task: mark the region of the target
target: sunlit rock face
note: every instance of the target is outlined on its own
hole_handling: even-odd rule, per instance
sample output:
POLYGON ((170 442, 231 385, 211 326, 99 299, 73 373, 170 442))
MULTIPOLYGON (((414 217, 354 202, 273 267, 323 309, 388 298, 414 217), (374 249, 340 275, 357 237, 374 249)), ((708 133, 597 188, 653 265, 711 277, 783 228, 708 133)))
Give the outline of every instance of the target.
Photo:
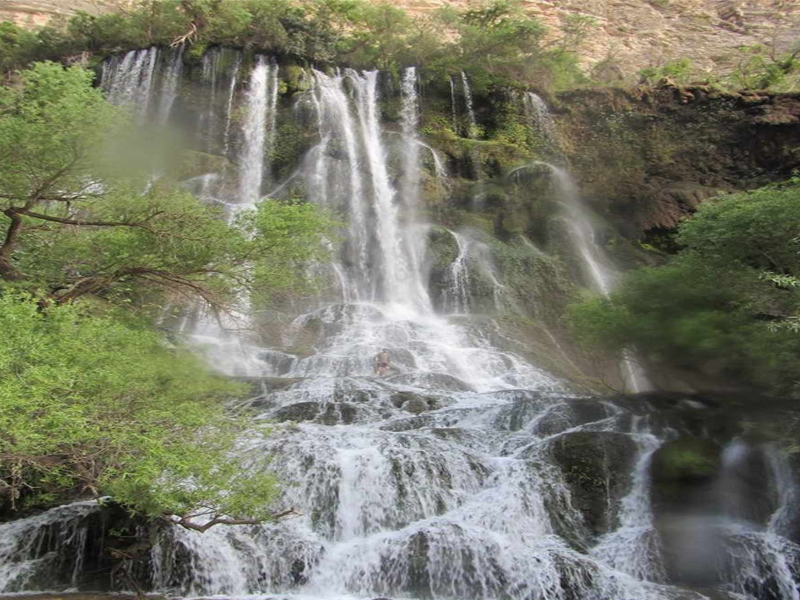
POLYGON ((6 0, 0 4, 0 20, 10 20, 20 26, 29 27, 37 27, 45 25, 54 19, 65 18, 78 11, 84 11, 93 14, 131 3, 126 0, 28 0, 22 1, 6 0))
MULTIPOLYGON (((779 50, 787 51, 800 32, 800 4, 789 0, 558 0, 546 2, 539 0, 523 0, 528 10, 554 31, 559 31, 573 15, 588 15, 596 21, 596 25, 582 36, 583 44, 580 52, 587 67, 613 57, 613 64, 605 67, 602 76, 610 80, 636 72, 640 69, 682 57, 690 57, 699 68, 713 70, 717 73, 736 67, 732 55, 738 46, 755 44, 776 45, 779 50)), ((12 1, 0 4, 0 19, 10 19, 23 26, 39 26, 60 15, 67 15, 77 10, 96 12, 127 4, 130 0, 38 0, 12 1)), ((443 6, 466 7, 469 0, 397 0, 391 4, 422 17, 443 6)))

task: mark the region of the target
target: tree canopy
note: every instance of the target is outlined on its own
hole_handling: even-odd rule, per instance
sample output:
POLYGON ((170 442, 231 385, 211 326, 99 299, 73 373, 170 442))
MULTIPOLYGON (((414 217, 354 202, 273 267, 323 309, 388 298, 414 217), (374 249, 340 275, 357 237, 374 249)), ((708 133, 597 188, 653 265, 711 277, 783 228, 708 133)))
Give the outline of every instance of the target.
POLYGON ((573 19, 562 30, 549 35, 546 27, 524 10, 521 0, 487 0, 471 3, 467 10, 440 9, 423 18, 413 18, 390 2, 370 2, 359 0, 139 0, 123 10, 97 15, 79 12, 62 27, 46 27, 33 34, 5 22, 0 30, 0 49, 6 50, 0 69, 9 71, 37 60, 89 60, 90 64, 117 52, 156 45, 165 46, 186 44, 186 60, 198 60, 210 45, 241 47, 247 50, 277 54, 317 64, 338 64, 362 68, 397 69, 404 66, 424 66, 423 77, 434 79, 464 71, 476 80, 476 85, 574 85, 583 79, 574 54, 584 36, 574 34, 592 25, 585 19, 577 29, 573 19))
POLYGON ((189 194, 163 173, 158 178, 144 168, 119 168, 117 151, 131 131, 130 115, 109 105, 92 83, 92 73, 45 61, 21 73, 15 84, 0 89, 0 318, 0 432, 0 514, 77 498, 107 495, 130 510, 150 516, 170 515, 186 526, 203 529, 210 523, 253 522, 269 518, 278 484, 267 471, 244 471, 233 455, 241 435, 263 435, 226 410, 226 401, 243 394, 244 387, 212 374, 195 355, 154 326, 164 306, 206 306, 218 311, 231 309, 245 298, 257 303, 288 289, 301 289, 306 263, 324 256, 323 240, 332 224, 327 215, 311 204, 268 200, 230 214, 189 194))
POLYGON ((330 226, 327 217, 311 205, 271 201, 262 203, 257 209, 240 211, 234 219, 226 218, 221 207, 209 206, 168 180, 148 181, 149 173, 139 173, 139 178, 113 168, 113 143, 126 132, 127 116, 107 103, 99 90, 91 87, 91 73, 77 67, 66 69, 55 63, 38 63, 21 75, 21 84, 0 90, 0 154, 4 167, 0 175, 0 278, 6 287, 21 288, 57 303, 69 302, 87 294, 99 295, 108 300, 128 302, 167 295, 223 306, 233 301, 244 289, 266 291, 298 284, 296 266, 322 252, 318 237, 330 226), (269 281, 256 275, 269 274, 269 281))
POLYGON ((800 395, 800 370, 796 361, 800 352, 800 180, 794 179, 783 184, 769 186, 752 192, 722 196, 703 204, 694 216, 681 225, 676 239, 683 249, 664 266, 645 268, 626 274, 619 288, 611 297, 588 300, 571 308, 571 318, 576 331, 590 343, 616 349, 636 347, 657 360, 687 368, 695 368, 784 394, 800 395))

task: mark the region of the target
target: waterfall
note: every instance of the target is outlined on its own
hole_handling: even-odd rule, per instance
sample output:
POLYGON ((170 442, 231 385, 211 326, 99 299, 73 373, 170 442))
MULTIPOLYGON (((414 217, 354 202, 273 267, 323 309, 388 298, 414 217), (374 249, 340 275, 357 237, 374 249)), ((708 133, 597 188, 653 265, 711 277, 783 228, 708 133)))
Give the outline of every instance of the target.
POLYGON ((11 593, 29 589, 28 584, 43 580, 57 581, 66 575, 66 582, 72 586, 76 585, 82 572, 87 546, 86 520, 98 511, 97 503, 92 501, 64 505, 35 516, 0 524, 0 593, 11 593))
MULTIPOLYGON (((189 597, 377 598, 388 597, 476 600, 705 600, 704 594, 662 583, 666 578, 650 498, 649 467, 654 454, 672 433, 647 421, 647 402, 578 397, 571 387, 529 361, 534 352, 509 340, 470 294, 479 278, 498 308, 509 307, 510 297, 492 262, 492 248, 470 229, 451 230, 453 262, 444 266, 444 315, 434 309, 423 268, 428 228, 420 181, 427 167, 444 183, 446 172, 435 150, 419 139, 420 103, 417 69, 404 70, 400 90, 400 135, 382 120, 380 72, 347 70, 308 71, 293 115, 309 141, 293 173, 282 181, 271 181, 270 156, 275 140, 279 84, 278 66, 259 56, 247 80, 242 73, 243 54, 213 49, 202 58, 202 92, 195 106, 207 138, 190 126, 199 151, 237 152, 241 172, 229 182, 225 173, 200 175, 191 189, 212 187, 226 204, 255 205, 266 188, 272 198, 296 192, 334 215, 342 229, 327 241, 332 262, 313 267, 331 283, 305 306, 257 324, 281 330, 265 339, 225 330, 207 315, 187 315, 179 327, 216 369, 229 375, 248 377, 257 397, 236 403, 255 422, 268 422, 272 431, 242 439, 236 459, 243 469, 272 469, 282 484, 275 512, 294 507, 299 515, 263 525, 209 529, 205 534, 165 525, 159 531, 150 555, 149 588, 160 594, 189 597), (597 525, 581 502, 580 485, 599 474, 581 470, 600 455, 601 468, 619 469, 620 486, 606 482, 597 525), (389 375, 375 376, 372 359, 385 347, 391 359, 389 375), (237 114, 241 114, 242 148, 237 147, 237 114), (608 457, 628 466, 602 463, 608 457)), ((101 510, 93 503, 78 503, 0 526, 0 592, 79 588, 96 548, 88 542, 86 522, 101 510)), ((792 570, 798 548, 782 536, 792 525, 796 488, 789 485, 788 466, 773 456, 771 469, 783 495, 765 530, 737 529, 732 537, 742 542, 731 551, 741 569, 729 575, 721 593, 752 600, 752 582, 776 582, 777 597, 799 600, 792 570)), ((158 50, 148 48, 106 61, 102 83, 110 97, 143 115, 180 83, 179 67, 170 54, 156 103, 152 69, 158 50)), ((569 233, 589 284, 607 295, 616 277, 598 241, 574 183, 563 168, 547 165, 558 188, 569 233)), ((461 73, 470 137, 477 133, 469 82, 461 73)), ((450 79, 454 111, 457 80, 450 79)), ((162 119, 163 111, 149 110, 151 118, 162 119)))
POLYGON ((631 489, 621 502, 618 528, 602 538, 596 547, 592 549, 592 554, 616 569, 642 580, 662 582, 666 579, 650 501, 650 486, 649 467, 653 454, 662 445, 662 440, 647 430, 632 436, 639 447, 639 455, 634 470, 631 489))
POLYGON ((468 253, 468 240, 455 232, 449 231, 457 243, 458 249, 458 255, 448 268, 446 276, 446 286, 444 300, 444 310, 454 313, 469 313, 470 301, 470 287, 469 268, 467 263, 468 253))
POLYGON ((132 107, 138 121, 143 121, 146 117, 152 101, 153 84, 160 50, 156 47, 127 52, 121 59, 117 56, 112 57, 103 63, 101 82, 101 86, 107 94, 109 102, 116 105, 132 107))
POLYGON ((368 220, 367 203, 364 197, 361 168, 361 157, 354 119, 344 87, 344 75, 338 72, 333 78, 315 70, 314 74, 315 86, 311 96, 317 111, 317 119, 321 143, 317 151, 315 164, 309 171, 309 176, 314 182, 309 186, 315 194, 313 198, 318 204, 331 207, 334 197, 344 196, 348 199, 341 208, 347 211, 349 223, 347 239, 347 262, 356 266, 352 277, 347 277, 345 285, 345 296, 360 300, 369 300, 373 295, 373 282, 369 263, 369 253, 370 235, 367 224, 368 220), (328 182, 329 167, 328 144, 332 138, 339 139, 343 146, 344 155, 348 168, 334 174, 334 181, 328 182))
POLYGON ((526 92, 523 96, 523 105, 524 113, 529 125, 539 131, 545 143, 556 149, 559 147, 557 140, 555 125, 554 121, 546 103, 541 97, 532 92, 526 92))
MULTIPOLYGON (((402 130, 403 134, 401 194, 405 212, 402 219, 402 224, 405 230, 404 241, 406 254, 409 258, 410 277, 415 287, 416 302, 421 302, 425 308, 431 307, 426 286, 421 272, 425 249, 427 229, 419 224, 417 212, 420 199, 422 173, 419 152, 421 144, 418 139, 417 131, 419 126, 419 101, 417 91, 417 72, 414 66, 405 70, 402 82, 402 130)), ((437 160, 434 152, 434 163, 437 160)))
MULTIPOLYGON (((596 239, 595 232, 579 194, 577 185, 565 169, 546 163, 537 163, 549 168, 555 179, 560 198, 563 205, 570 242, 583 265, 586 277, 596 290, 604 296, 609 296, 615 284, 617 275, 611 267, 602 247, 596 239)), ((637 393, 653 388, 637 360, 634 353, 629 350, 624 350, 620 365, 626 391, 637 393)))
POLYGON ((570 232, 570 240, 574 247, 584 266, 587 278, 596 290, 605 296, 609 295, 614 286, 616 275, 610 266, 601 246, 596 239, 595 231, 582 204, 577 186, 570 174, 563 168, 541 162, 546 165, 551 171, 555 179, 561 200, 564 206, 567 225, 570 232))
POLYGON ((458 113, 456 91, 456 86, 455 81, 452 76, 449 79, 450 93, 451 115, 452 124, 454 132, 458 133, 458 113))
POLYGON ((228 91, 228 96, 225 113, 225 122, 223 138, 223 156, 229 156, 230 135, 233 109, 233 104, 241 66, 242 55, 237 51, 234 66, 232 70, 231 79, 228 91))
POLYGON ((241 173, 239 189, 240 195, 240 203, 250 206, 254 205, 261 197, 261 191, 265 176, 269 178, 269 166, 265 164, 274 139, 275 112, 278 92, 277 77, 279 68, 264 56, 258 56, 252 72, 246 95, 246 115, 243 123, 244 145, 241 160, 241 173))
POLYGON ((468 123, 467 138, 476 138, 478 134, 478 130, 476 118, 473 105, 473 100, 471 90, 466 73, 462 71, 461 76, 466 112, 469 120, 468 123))
POLYGON ((177 96, 178 84, 180 80, 183 68, 184 45, 180 47, 171 51, 167 66, 163 74, 163 78, 158 106, 157 121, 160 124, 166 124, 169 119, 172 108, 177 96))
POLYGON ((418 268, 414 263, 414 256, 403 249, 412 247, 412 242, 404 240, 409 232, 401 230, 395 191, 391 183, 387 166, 387 156, 378 114, 377 71, 365 72, 362 76, 351 71, 347 74, 357 89, 357 114, 360 124, 366 163, 370 173, 373 198, 372 206, 377 217, 378 243, 381 250, 380 271, 383 288, 379 297, 387 301, 415 307, 423 310, 429 307, 430 302, 418 268))

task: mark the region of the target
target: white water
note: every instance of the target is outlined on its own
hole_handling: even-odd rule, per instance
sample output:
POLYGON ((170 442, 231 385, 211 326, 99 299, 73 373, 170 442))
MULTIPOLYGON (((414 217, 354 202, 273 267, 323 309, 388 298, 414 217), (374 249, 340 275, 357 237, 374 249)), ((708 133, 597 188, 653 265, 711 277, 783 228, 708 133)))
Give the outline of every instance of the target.
POLYGON ((640 450, 634 470, 630 492, 622 499, 618 516, 619 524, 617 528, 602 538, 596 547, 592 549, 592 554, 616 569, 642 580, 661 582, 666 580, 661 554, 650 501, 650 483, 649 468, 652 456, 662 443, 660 439, 645 429, 642 433, 635 432, 632 436, 640 450))
POLYGON ((85 518, 98 510, 97 502, 81 502, 56 508, 36 516, 0 524, 0 594, 27 590, 31 584, 39 584, 35 589, 43 589, 39 579, 58 581, 58 575, 65 570, 69 573, 69 585, 76 585, 82 570, 82 562, 87 530, 82 526, 85 518))
POLYGON ((554 148, 558 148, 558 146, 555 123, 546 103, 540 96, 532 92, 526 92, 523 97, 523 104, 525 115, 530 126, 537 129, 546 143, 550 144, 554 148))
POLYGON ((121 59, 118 55, 103 62, 101 81, 101 86, 107 94, 108 99, 112 104, 130 107, 139 121, 143 121, 147 115, 152 99, 156 67, 159 56, 159 51, 157 47, 128 52, 121 59))
MULTIPOLYGON (((588 212, 583 205, 576 183, 565 169, 548 163, 536 162, 530 166, 540 165, 550 170, 555 181, 564 212, 564 219, 569 235, 569 239, 584 269, 585 277, 600 295, 608 296, 616 285, 617 273, 610 265, 601 245, 596 239, 595 229, 592 224, 588 212)), ((625 349, 620 364, 620 374, 625 386, 626 391, 636 393, 651 390, 652 386, 633 352, 625 349)))
POLYGON ((470 278, 468 261, 468 249, 469 241, 466 237, 455 232, 450 231, 458 246, 458 254, 456 258, 451 264, 446 274, 446 285, 444 303, 445 310, 452 313, 468 313, 471 304, 470 291, 470 278))
POLYGON ((269 58, 258 55, 245 96, 245 117, 242 125, 244 144, 240 164, 241 173, 239 187, 240 203, 246 206, 253 206, 260 198, 263 181, 270 176, 269 167, 266 160, 274 139, 274 127, 278 88, 277 81, 278 67, 271 64, 269 58))
POLYGON ((157 115, 157 122, 162 125, 168 122, 173 105, 177 97, 178 91, 178 86, 183 70, 183 64, 184 46, 182 45, 178 48, 172 50, 169 57, 167 66, 162 75, 162 82, 157 115))
POLYGON ((225 119, 225 124, 223 138, 223 155, 227 157, 229 155, 231 126, 233 111, 233 104, 241 66, 242 57, 241 53, 237 52, 233 69, 230 75, 230 83, 228 91, 228 99, 226 104, 225 119))
POLYGON ((467 138, 476 138, 478 134, 478 127, 473 105, 473 100, 471 90, 468 79, 465 72, 461 71, 461 78, 466 110, 468 118, 468 123, 467 138))

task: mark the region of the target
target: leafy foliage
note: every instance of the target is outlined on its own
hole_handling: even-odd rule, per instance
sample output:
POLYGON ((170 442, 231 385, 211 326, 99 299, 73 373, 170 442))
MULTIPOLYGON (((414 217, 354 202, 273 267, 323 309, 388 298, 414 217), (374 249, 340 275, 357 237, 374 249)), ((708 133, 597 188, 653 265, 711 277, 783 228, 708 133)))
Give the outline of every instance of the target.
POLYGON ((93 315, 78 306, 52 306, 43 312, 34 298, 8 294, 0 296, 0 318, 4 324, 4 334, 0 340, 0 450, 0 499, 20 509, 86 495, 109 495, 133 511, 153 515, 168 514, 186 517, 227 515, 252 518, 268 518, 276 487, 274 478, 262 472, 244 470, 229 457, 243 424, 224 412, 222 401, 242 392, 241 387, 207 373, 196 358, 183 349, 165 346, 153 332, 109 316, 93 315))
POLYGON ((657 84, 663 80, 671 81, 674 84, 683 85, 689 83, 696 75, 694 66, 691 60, 687 58, 681 58, 667 63, 657 67, 648 67, 639 71, 640 78, 643 83, 652 84, 657 84))
POLYGON ((724 196, 702 205, 696 215, 681 226, 677 239, 684 249, 665 266, 638 270, 627 275, 613 297, 589 300, 572 307, 571 319, 578 333, 591 343, 617 349, 635 346, 669 363, 711 371, 780 393, 800 394, 800 371, 796 358, 800 349, 797 323, 800 316, 800 203, 800 180, 794 179, 782 185, 768 187, 749 193, 724 196))
POLYGON ((117 158, 110 144, 124 129, 126 121, 90 84, 91 74, 79 68, 64 69, 55 63, 40 63, 22 74, 22 85, 3 89, 0 98, 0 153, 5 167, 0 175, 0 230, 6 232, 0 250, 0 276, 6 283, 63 304, 92 293, 108 300, 145 305, 169 295, 171 300, 201 300, 221 307, 231 302, 245 288, 257 288, 264 294, 301 285, 300 267, 322 254, 321 235, 331 227, 328 218, 313 206, 279 202, 264 202, 255 210, 242 211, 229 223, 221 208, 210 206, 166 181, 145 187, 145 181, 112 168, 107 158, 117 158))
POLYGON ((302 285, 304 264, 323 255, 322 237, 333 226, 326 215, 310 204, 268 201, 230 216, 171 184, 167 175, 152 183, 146 167, 120 168, 118 150, 128 144, 129 117, 108 104, 92 83, 92 74, 78 67, 65 68, 56 63, 37 63, 21 74, 16 85, 0 89, 0 320, 4 326, 0 352, 0 509, 38 507, 78 497, 108 495, 132 511, 152 515, 174 515, 183 526, 202 528, 194 519, 236 523, 267 519, 276 489, 275 479, 266 472, 244 470, 230 456, 247 426, 224 411, 224 401, 243 392, 242 388, 208 373, 190 352, 165 342, 146 322, 166 304, 203 302, 217 309, 229 307, 248 289, 259 302, 302 285))
POLYGON ((731 84, 738 89, 757 90, 773 89, 783 91, 795 88, 800 84, 800 45, 796 46, 795 52, 779 53, 762 45, 740 46, 736 60, 736 67, 729 77, 731 84))
POLYGON ((210 45, 238 46, 249 50, 281 54, 318 63, 336 63, 365 68, 396 69, 402 66, 420 65, 431 80, 467 71, 480 91, 492 84, 570 85, 582 79, 574 53, 592 22, 588 18, 569 19, 556 43, 545 43, 546 27, 523 11, 521 0, 482 0, 463 10, 441 9, 426 19, 414 19, 388 1, 378 3, 354 0, 140 0, 124 11, 93 16, 82 12, 71 18, 65 29, 46 28, 32 34, 5 22, 0 30, 0 69, 7 72, 38 60, 83 56, 84 52, 100 58, 125 50, 156 45, 190 44, 186 60, 196 59, 210 45))

